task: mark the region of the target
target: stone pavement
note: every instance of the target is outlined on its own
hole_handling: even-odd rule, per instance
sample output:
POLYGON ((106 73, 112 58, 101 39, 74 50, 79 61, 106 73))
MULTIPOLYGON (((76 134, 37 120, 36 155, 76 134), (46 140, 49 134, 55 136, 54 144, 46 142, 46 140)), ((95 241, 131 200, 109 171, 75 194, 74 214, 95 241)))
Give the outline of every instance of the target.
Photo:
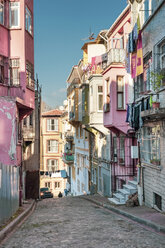
MULTIPOLYGON (((101 206, 99 206, 90 201, 88 201, 82 197, 62 197, 64 198, 46 199, 38 202, 34 211, 26 220, 19 229, 2 244, 2 248, 50 248, 54 247, 61 248, 127 248, 165 248, 165 235, 154 232, 150 230, 146 230, 143 226, 136 223, 101 206)), ((90 195, 91 199, 95 197, 90 195)))
POLYGON ((117 205, 117 206, 111 203, 110 202, 107 198, 102 196, 98 194, 93 195, 81 196, 83 198, 106 208, 117 213, 122 215, 135 221, 141 224, 143 224, 155 230, 160 232, 165 233, 165 213, 162 213, 148 207, 144 206, 132 207, 128 207, 124 205, 117 205))
POLYGON ((0 232, 0 242, 8 236, 17 226, 17 225, 21 224, 22 221, 34 210, 36 202, 34 202, 36 201, 31 199, 27 201, 24 201, 23 205, 21 206, 16 214, 17 216, 8 220, 4 225, 1 225, 0 232))

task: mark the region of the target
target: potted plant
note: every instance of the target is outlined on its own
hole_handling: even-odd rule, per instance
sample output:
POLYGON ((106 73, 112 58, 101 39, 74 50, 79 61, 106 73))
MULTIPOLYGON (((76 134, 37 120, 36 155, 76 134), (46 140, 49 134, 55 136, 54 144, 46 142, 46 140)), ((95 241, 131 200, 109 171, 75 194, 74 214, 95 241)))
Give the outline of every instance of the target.
POLYGON ((160 72, 161 73, 157 72, 151 72, 151 74, 150 78, 152 86, 154 93, 155 97, 156 96, 153 101, 152 104, 153 108, 159 108, 160 104, 159 100, 159 96, 158 92, 160 89, 162 85, 162 80, 164 79, 164 75, 160 72))
POLYGON ((150 162, 151 164, 159 166, 157 165, 160 165, 160 159, 151 159, 150 162))

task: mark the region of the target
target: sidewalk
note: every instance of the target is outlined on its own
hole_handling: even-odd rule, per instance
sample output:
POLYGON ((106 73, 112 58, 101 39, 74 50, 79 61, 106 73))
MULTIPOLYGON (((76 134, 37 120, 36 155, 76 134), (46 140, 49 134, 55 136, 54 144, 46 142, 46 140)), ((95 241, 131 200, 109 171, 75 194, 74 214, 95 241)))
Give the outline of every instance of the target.
POLYGON ((147 226, 157 231, 165 234, 165 214, 159 212, 154 209, 146 207, 146 206, 131 207, 127 207, 124 205, 117 206, 110 203, 108 199, 98 194, 94 195, 91 195, 81 196, 82 199, 88 200, 98 205, 117 213, 133 220, 139 223, 147 226))
POLYGON ((28 214, 30 214, 31 211, 33 211, 36 205, 36 201, 31 199, 32 200, 25 201, 25 203, 19 208, 18 213, 15 213, 19 215, 18 216, 12 220, 13 219, 9 219, 9 220, 6 224, 5 223, 3 228, 3 224, 0 230, 0 244, 1 246, 1 241, 3 241, 7 235, 13 231, 17 226, 18 225, 25 219, 28 214))

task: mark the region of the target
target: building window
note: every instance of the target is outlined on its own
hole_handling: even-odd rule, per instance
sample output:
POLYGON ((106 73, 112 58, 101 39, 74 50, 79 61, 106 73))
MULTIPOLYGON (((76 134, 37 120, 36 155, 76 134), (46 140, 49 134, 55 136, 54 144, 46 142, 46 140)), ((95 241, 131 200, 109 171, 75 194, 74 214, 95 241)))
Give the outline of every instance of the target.
POLYGON ((144 66, 143 81, 141 78, 140 83, 141 84, 140 89, 143 91, 141 92, 146 92, 151 90, 151 76, 152 60, 152 53, 151 53, 145 58, 144 59, 144 63, 143 61, 144 66))
POLYGON ((10 27, 13 28, 18 28, 20 25, 20 3, 18 2, 10 2, 10 27))
POLYGON ((106 79, 108 80, 105 80, 105 99, 104 112, 106 112, 110 111, 110 79, 106 79))
POLYGON ((4 84, 2 83, 4 83, 4 77, 5 79, 4 74, 4 59, 1 55, 0 57, 0 83, 4 84))
POLYGON ((30 11, 26 6, 26 29, 31 35, 32 33, 32 16, 30 11))
POLYGON ((55 189, 60 188, 60 182, 56 182, 55 181, 54 186, 55 189))
POLYGON ((14 86, 18 86, 20 85, 19 74, 19 59, 11 59, 10 62, 10 84, 14 86))
POLYGON ((98 86, 98 111, 103 111, 103 87, 102 86, 98 86))
POLYGON ((23 126, 27 126, 27 118, 24 118, 23 121, 23 126))
POLYGON ((119 110, 124 109, 124 78, 121 76, 117 76, 117 109, 119 110))
POLYGON ((53 172, 58 171, 58 160, 56 159, 48 159, 47 162, 47 167, 49 172, 53 172))
POLYGON ((51 184, 50 182, 45 182, 45 187, 46 187, 50 188, 51 184))
POLYGON ((144 127, 142 128, 141 139, 142 140, 141 147, 141 156, 142 162, 146 162, 150 163, 154 165, 160 165, 160 125, 156 125, 155 127, 144 127))
POLYGON ((113 137, 113 162, 117 163, 118 158, 117 151, 117 137, 113 137))
POLYGON ((28 62, 26 64, 26 82, 27 86, 33 89, 34 89, 34 69, 32 68, 34 68, 32 64, 28 62))
POLYGON ((58 146, 59 144, 57 140, 48 140, 48 152, 54 153, 58 153, 58 146))
POLYGON ((2 0, 0 2, 0 24, 4 25, 4 1, 2 0))
POLYGON ((165 69, 165 41, 160 47, 160 69, 165 69))
POLYGON ((58 131, 58 119, 47 119, 47 131, 58 131))
POLYGON ((33 126, 33 113, 31 113, 29 117, 29 125, 32 126, 33 126))
POLYGON ((119 143, 120 141, 119 148, 120 146, 119 155, 119 163, 120 165, 124 165, 125 163, 125 137, 124 136, 120 136, 120 138, 119 143))

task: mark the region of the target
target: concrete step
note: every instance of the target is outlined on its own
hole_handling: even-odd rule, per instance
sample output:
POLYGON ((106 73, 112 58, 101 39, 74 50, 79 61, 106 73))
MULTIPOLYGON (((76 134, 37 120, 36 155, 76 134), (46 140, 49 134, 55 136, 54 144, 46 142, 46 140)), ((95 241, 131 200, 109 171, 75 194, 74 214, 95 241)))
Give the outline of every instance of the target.
POLYGON ((116 193, 112 195, 114 196, 112 197, 116 198, 114 199, 120 202, 121 203, 125 203, 125 201, 126 203, 125 196, 120 193, 116 193))
POLYGON ((137 189, 135 187, 128 184, 124 184, 126 185, 123 185, 123 189, 127 190, 129 193, 129 194, 133 194, 137 192, 137 189))
POLYGON ((124 205, 126 203, 122 203, 118 201, 114 198, 108 198, 108 200, 112 203, 116 205, 124 205))
POLYGON ((126 202, 128 199, 129 194, 130 195, 129 191, 128 191, 124 189, 119 189, 119 193, 121 193, 124 197, 126 202))
POLYGON ((136 188, 137 188, 137 183, 138 185, 137 181, 133 180, 129 180, 131 181, 128 181, 128 184, 136 188))

